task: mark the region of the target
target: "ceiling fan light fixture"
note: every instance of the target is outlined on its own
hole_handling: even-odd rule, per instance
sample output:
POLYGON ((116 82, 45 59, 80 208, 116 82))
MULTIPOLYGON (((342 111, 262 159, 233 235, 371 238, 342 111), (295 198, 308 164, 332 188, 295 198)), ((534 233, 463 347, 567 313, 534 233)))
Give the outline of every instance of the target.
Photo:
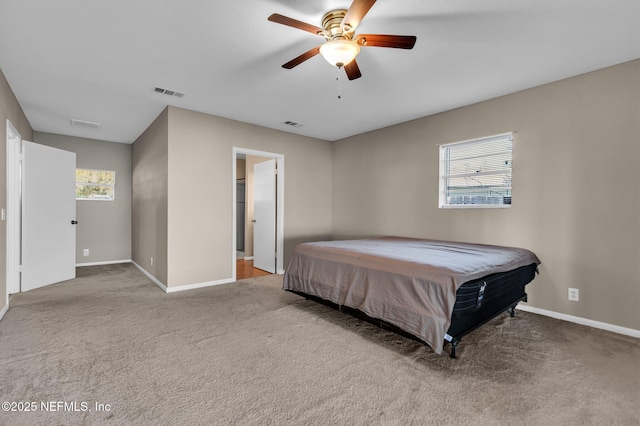
POLYGON ((360 47, 357 43, 350 40, 340 39, 335 39, 337 40, 328 41, 320 47, 320 53, 330 64, 339 68, 345 66, 355 59, 360 51, 360 47))

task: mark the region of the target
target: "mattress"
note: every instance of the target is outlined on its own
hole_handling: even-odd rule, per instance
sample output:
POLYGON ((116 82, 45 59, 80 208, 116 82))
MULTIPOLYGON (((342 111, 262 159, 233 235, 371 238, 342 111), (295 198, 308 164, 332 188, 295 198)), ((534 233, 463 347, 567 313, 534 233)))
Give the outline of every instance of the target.
POLYGON ((457 291, 463 284, 493 274, 515 270, 523 266, 541 263, 535 254, 528 250, 519 248, 397 237, 304 243, 296 246, 283 278, 283 289, 315 296, 338 305, 356 309, 371 317, 383 320, 419 338, 431 346, 436 353, 442 353, 445 335, 450 325, 457 291))

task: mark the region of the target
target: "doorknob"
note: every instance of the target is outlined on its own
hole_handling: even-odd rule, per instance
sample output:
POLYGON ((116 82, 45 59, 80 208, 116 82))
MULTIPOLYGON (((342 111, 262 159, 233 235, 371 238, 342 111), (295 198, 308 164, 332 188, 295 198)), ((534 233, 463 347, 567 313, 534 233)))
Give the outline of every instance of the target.
POLYGON ((71 224, 74 225, 78 224, 78 221, 74 220, 73 221, 72 219, 71 224))
POLYGON ((252 223, 256 223, 256 220, 254 219, 253 218, 252 223))

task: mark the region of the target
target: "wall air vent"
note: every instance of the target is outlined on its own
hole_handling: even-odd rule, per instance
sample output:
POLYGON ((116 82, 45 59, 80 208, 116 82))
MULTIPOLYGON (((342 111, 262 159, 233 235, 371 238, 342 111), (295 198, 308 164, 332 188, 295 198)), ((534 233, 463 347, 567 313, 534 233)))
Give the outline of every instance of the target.
POLYGON ((165 94, 171 96, 180 97, 180 98, 184 96, 184 93, 183 93, 173 90, 157 87, 153 90, 157 93, 165 94))
POLYGON ((296 122, 290 121, 286 121, 281 124, 285 124, 285 125, 298 128, 303 127, 303 124, 298 123, 296 122))
POLYGON ((95 129, 99 129, 101 127, 101 123, 92 122, 81 120, 75 119, 71 119, 70 122, 72 126, 79 127, 95 129))

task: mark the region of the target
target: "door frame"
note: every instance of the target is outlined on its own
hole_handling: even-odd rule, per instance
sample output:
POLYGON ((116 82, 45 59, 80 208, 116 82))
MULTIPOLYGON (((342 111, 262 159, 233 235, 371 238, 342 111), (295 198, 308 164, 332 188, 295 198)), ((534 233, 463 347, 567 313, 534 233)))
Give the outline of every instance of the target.
POLYGON ((232 193, 233 217, 232 248, 231 256, 232 262, 232 279, 236 282, 236 251, 237 213, 236 209, 237 201, 236 187, 237 173, 236 164, 239 153, 240 154, 262 157, 272 159, 276 159, 277 172, 276 189, 276 207, 277 211, 276 220, 276 250, 277 254, 276 263, 276 274, 284 274, 284 183, 285 179, 284 158, 283 154, 274 153, 238 147, 233 147, 232 152, 232 193))
POLYGON ((7 234, 6 247, 6 276, 7 304, 9 294, 19 293, 21 289, 20 273, 21 257, 21 154, 22 139, 20 135, 8 118, 6 121, 6 132, 7 136, 6 141, 7 193, 6 230, 7 234))

